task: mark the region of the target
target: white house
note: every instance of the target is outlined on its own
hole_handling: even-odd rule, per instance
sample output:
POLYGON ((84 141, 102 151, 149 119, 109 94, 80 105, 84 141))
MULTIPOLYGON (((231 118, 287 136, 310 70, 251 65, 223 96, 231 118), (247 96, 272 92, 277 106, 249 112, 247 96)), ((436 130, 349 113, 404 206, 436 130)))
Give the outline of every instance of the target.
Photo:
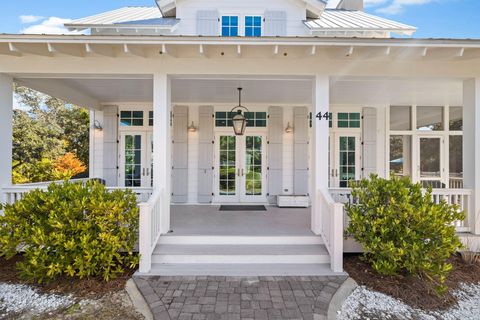
POLYGON ((480 236, 480 41, 461 39, 411 39, 415 27, 364 13, 362 0, 331 1, 328 5, 323 0, 158 0, 154 7, 128 7, 73 21, 65 26, 70 30, 84 31, 87 35, 0 35, 0 185, 3 201, 14 202, 22 193, 42 185, 11 186, 12 124, 12 83, 14 82, 91 109, 90 176, 105 179, 108 188, 133 188, 141 200, 140 232, 141 272, 153 274, 277 274, 311 275, 342 272, 342 252, 358 249, 350 240, 343 240, 344 217, 343 203, 349 199, 348 181, 367 177, 371 172, 387 178, 391 171, 433 187, 435 199, 458 203, 467 213, 467 220, 457 222, 458 231, 464 236, 480 236), (230 111, 239 104, 238 88, 242 88, 241 105, 246 108, 248 124, 243 135, 234 135, 230 111), (219 211, 218 204, 266 205, 267 211, 219 211), (308 208, 276 208, 278 200, 294 206, 307 202, 308 208))

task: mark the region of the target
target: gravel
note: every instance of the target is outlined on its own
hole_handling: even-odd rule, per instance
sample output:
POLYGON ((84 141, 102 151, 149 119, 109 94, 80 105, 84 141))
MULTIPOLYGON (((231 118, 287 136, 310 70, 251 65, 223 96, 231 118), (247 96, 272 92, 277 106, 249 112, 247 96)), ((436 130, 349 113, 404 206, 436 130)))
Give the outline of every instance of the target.
POLYGON ((476 320, 480 318, 480 284, 474 285, 472 284, 468 285, 462 284, 460 288, 453 293, 458 298, 458 304, 451 308, 445 311, 425 311, 413 308, 396 299, 381 293, 370 290, 363 286, 358 287, 347 299, 344 303, 337 317, 338 320, 387 319, 400 319, 398 320, 411 319, 430 320, 441 319, 448 320, 469 319, 476 320))
POLYGON ((61 308, 65 308, 71 305, 76 301, 70 296, 64 296, 53 294, 46 294, 40 293, 35 289, 29 286, 12 284, 0 283, 0 318, 13 314, 19 314, 27 312, 31 314, 40 314, 53 311, 61 308))

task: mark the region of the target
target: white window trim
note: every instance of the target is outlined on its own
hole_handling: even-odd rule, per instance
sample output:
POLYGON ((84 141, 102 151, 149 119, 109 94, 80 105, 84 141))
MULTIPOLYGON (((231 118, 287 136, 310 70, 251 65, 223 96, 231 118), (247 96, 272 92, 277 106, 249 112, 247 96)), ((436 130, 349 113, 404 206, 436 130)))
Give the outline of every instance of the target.
POLYGON ((230 11, 227 11, 223 12, 219 12, 219 36, 222 36, 222 17, 227 16, 237 16, 239 21, 238 26, 239 30, 238 31, 238 36, 243 37, 245 37, 245 17, 248 16, 259 16, 261 19, 262 24, 261 25, 261 37, 264 36, 264 29, 265 25, 264 16, 264 11, 258 12, 230 11))

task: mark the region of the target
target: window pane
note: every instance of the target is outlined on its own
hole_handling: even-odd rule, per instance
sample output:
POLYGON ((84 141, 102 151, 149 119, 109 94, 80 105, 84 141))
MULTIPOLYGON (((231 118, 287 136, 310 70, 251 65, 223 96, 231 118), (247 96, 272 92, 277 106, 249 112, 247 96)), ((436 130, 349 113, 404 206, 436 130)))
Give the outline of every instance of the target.
POLYGON ((439 138, 420 138, 420 177, 437 177, 437 178, 441 177, 440 167, 441 159, 440 155, 441 139, 439 138))
POLYGON ((449 167, 450 175, 449 188, 463 188, 463 136, 449 136, 449 167))
POLYGON ((238 26, 238 17, 236 16, 231 16, 230 19, 230 24, 233 26, 238 26))
POLYGON ((227 27, 222 27, 222 36, 227 36, 231 35, 229 33, 229 28, 227 27))
POLYGON ((411 130, 412 126, 411 125, 411 107, 409 106, 394 106, 390 107, 390 130, 411 130))
POLYGON ((230 32, 230 36, 238 36, 238 28, 236 27, 232 27, 230 32))
POLYGON ((230 20, 228 16, 223 16, 222 19, 222 26, 229 26, 230 24, 230 20))
POLYGON ((417 109, 417 129, 425 131, 440 131, 444 129, 443 122, 443 113, 444 107, 418 106, 417 109))
POLYGON ((389 161, 390 165, 390 171, 394 173, 397 176, 411 176, 411 136, 404 135, 406 136, 390 136, 390 159, 389 161))
POLYGON ((463 129, 463 108, 461 107, 450 107, 449 110, 449 118, 450 116, 449 123, 449 129, 451 130, 458 131, 462 131, 463 129))
POLYGON ((253 28, 251 27, 246 27, 245 32, 245 36, 249 37, 253 36, 253 28))
POLYGON ((248 26, 253 26, 253 17, 251 16, 246 16, 245 19, 245 25, 248 26))
POLYGON ((254 19, 254 25, 257 27, 261 26, 261 17, 259 16, 255 16, 254 19))

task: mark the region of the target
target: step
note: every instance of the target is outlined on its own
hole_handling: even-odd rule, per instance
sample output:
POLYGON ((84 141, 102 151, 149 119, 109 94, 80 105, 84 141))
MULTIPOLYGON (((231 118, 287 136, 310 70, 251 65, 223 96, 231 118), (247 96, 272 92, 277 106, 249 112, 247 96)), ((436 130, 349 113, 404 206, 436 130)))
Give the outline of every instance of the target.
POLYGON ((189 244, 198 245, 313 245, 317 244, 320 245, 324 243, 320 236, 206 236, 196 235, 183 236, 168 235, 160 237, 158 244, 172 244, 185 245, 189 244))
POLYGON ((175 264, 187 263, 198 264, 244 264, 314 264, 329 263, 330 258, 324 245, 173 245, 159 244, 155 249, 152 256, 152 263, 175 264))
POLYGON ((161 276, 220 276, 243 277, 272 276, 345 276, 347 273, 335 273, 331 270, 329 262, 322 264, 153 264, 150 272, 146 274, 142 274, 138 273, 138 275, 161 276))

